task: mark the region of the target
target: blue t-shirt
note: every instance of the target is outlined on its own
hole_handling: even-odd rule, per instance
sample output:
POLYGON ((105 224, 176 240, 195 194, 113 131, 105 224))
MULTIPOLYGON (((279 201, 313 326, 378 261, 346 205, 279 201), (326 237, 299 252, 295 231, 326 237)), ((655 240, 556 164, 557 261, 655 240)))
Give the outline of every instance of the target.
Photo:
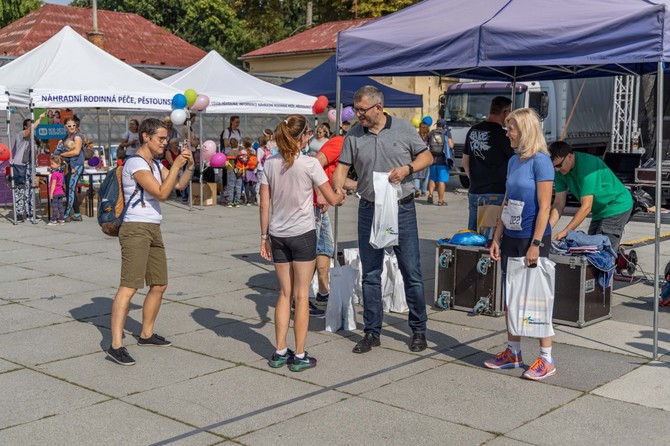
MULTIPOLYGON (((506 199, 523 202, 523 208, 521 216, 521 230, 511 230, 506 227, 503 235, 515 238, 532 238, 539 206, 538 203, 536 181, 554 181, 554 169, 549 155, 540 152, 531 158, 523 161, 517 153, 509 160, 507 172, 506 189, 506 199)), ((551 227, 548 221, 544 236, 551 235, 551 227)))

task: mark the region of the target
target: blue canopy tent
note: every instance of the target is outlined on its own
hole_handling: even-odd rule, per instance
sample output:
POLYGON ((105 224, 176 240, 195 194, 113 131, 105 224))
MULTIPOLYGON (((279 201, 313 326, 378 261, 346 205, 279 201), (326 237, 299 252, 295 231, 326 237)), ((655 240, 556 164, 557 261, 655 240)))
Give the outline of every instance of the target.
MULTIPOLYGON (((331 104, 336 103, 336 89, 337 73, 335 55, 322 64, 305 74, 289 82, 282 85, 282 87, 313 96, 326 96, 331 104)), ((390 107, 405 108, 412 107, 423 108, 423 99, 422 95, 407 93, 384 85, 365 76, 351 77, 342 77, 341 100, 344 104, 352 104, 354 93, 360 88, 366 85, 372 85, 380 89, 384 95, 384 105, 390 107)))
MULTIPOLYGON (((426 0, 396 13, 339 34, 336 53, 338 76, 369 75, 436 75, 510 81, 593 77, 657 73, 656 160, 656 204, 654 282, 659 282, 661 178, 663 110, 663 75, 666 61, 670 55, 670 32, 664 25, 670 22, 668 12, 669 0, 547 0, 426 0)), ((658 286, 654 286, 653 357, 658 357, 658 286)))

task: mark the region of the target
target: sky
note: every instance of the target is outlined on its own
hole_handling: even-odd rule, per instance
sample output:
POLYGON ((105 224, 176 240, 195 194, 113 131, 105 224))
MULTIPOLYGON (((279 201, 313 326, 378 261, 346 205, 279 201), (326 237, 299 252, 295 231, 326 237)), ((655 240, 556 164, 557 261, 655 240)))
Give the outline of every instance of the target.
POLYGON ((69 4, 71 0, 44 0, 46 4, 47 3, 52 4, 67 5, 69 4))

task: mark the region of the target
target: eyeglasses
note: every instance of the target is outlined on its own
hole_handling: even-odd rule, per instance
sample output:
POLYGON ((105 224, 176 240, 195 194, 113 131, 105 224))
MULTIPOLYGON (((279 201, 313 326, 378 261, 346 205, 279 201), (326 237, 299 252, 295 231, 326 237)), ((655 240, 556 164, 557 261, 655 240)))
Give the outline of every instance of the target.
POLYGON ((156 137, 159 141, 160 142, 162 143, 167 141, 168 139, 168 137, 156 137))
POLYGON ((567 157, 567 154, 561 161, 559 164, 553 165, 553 166, 555 170, 559 170, 561 169, 563 164, 567 157))
POLYGON ((358 115, 363 115, 373 108, 380 104, 381 103, 377 103, 367 108, 354 108, 353 111, 358 115))
POLYGON ((69 124, 65 126, 68 128, 76 128, 76 124, 69 124))

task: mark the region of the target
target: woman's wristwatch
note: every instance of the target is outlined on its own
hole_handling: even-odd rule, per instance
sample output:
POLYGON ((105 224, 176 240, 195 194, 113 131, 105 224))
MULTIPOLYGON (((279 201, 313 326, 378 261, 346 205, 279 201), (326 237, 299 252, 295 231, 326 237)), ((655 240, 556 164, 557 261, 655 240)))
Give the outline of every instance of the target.
POLYGON ((268 237, 267 234, 261 234, 261 239, 263 240, 267 240, 268 237))

